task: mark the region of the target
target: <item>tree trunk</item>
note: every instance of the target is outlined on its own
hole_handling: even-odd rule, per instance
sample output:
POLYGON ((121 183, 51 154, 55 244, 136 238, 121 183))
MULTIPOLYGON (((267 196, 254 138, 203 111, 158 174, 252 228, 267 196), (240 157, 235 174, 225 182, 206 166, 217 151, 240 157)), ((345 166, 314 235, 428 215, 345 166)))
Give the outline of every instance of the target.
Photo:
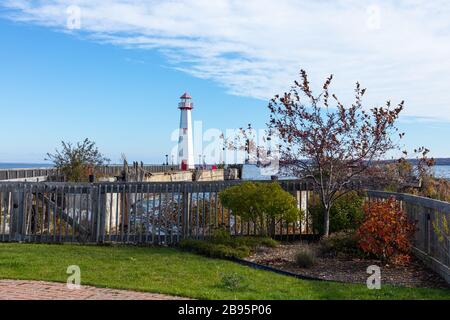
POLYGON ((275 238, 275 232, 276 234, 275 226, 276 224, 275 217, 271 217, 270 220, 270 236, 273 238, 275 238))
POLYGON ((330 224, 330 207, 328 206, 324 206, 324 217, 323 230, 323 234, 326 238, 327 237, 329 236, 330 224))

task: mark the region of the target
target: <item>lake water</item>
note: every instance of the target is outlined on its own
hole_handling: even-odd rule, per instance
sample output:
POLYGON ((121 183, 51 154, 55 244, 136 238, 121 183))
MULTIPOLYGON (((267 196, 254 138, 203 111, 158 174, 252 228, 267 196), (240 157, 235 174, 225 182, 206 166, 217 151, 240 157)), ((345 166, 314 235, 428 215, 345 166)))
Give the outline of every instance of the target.
POLYGON ((11 169, 34 168, 45 168, 52 167, 52 165, 51 164, 47 164, 27 163, 0 163, 0 169, 11 169))
MULTIPOLYGON (((271 175, 275 174, 264 170, 264 168, 259 168, 254 165, 244 165, 242 176, 242 180, 250 180, 254 179, 257 180, 271 180, 271 175)), ((433 170, 436 177, 447 179, 450 179, 450 166, 438 165, 440 166, 434 166, 433 170)))
POLYGON ((450 166, 442 165, 438 165, 440 166, 434 166, 434 173, 437 177, 441 178, 450 179, 450 166))

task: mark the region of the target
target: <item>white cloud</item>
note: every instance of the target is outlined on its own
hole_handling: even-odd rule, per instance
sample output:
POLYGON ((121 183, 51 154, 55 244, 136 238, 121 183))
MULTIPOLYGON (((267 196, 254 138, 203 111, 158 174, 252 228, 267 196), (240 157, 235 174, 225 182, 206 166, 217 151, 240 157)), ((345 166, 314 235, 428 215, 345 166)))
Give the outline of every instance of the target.
POLYGON ((405 113, 410 116, 450 120, 450 3, 446 0, 390 0, 369 2, 352 0, 244 0, 167 0, 163 1, 145 0, 7 0, 2 3, 7 9, 5 14, 12 20, 47 26, 55 29, 80 33, 93 40, 110 42, 120 46, 161 50, 175 68, 194 76, 213 80, 224 86, 232 94, 266 99, 287 89, 297 76, 299 68, 306 68, 317 88, 329 73, 335 74, 334 89, 346 100, 351 99, 353 84, 359 80, 368 90, 367 103, 382 105, 387 98, 397 102, 405 98, 407 107, 405 113), (67 30, 67 6, 76 5, 81 8, 81 31, 67 30))

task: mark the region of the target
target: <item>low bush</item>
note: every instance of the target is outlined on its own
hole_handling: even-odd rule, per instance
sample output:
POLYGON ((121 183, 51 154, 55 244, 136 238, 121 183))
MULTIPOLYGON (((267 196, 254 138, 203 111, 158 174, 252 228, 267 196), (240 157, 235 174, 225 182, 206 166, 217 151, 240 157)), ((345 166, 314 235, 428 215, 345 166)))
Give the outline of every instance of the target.
POLYGON ((332 234, 328 237, 322 238, 319 244, 319 254, 323 256, 329 257, 346 256, 364 256, 363 252, 359 248, 357 239, 354 231, 350 231, 342 231, 332 234))
POLYGON ((231 273, 221 274, 221 285, 225 288, 229 290, 234 291, 245 289, 248 287, 248 284, 245 277, 242 275, 235 272, 231 273))
POLYGON ((411 193, 417 195, 448 202, 450 202, 450 181, 432 176, 428 175, 423 177, 422 178, 422 184, 420 188, 416 189, 410 188, 404 191, 406 193, 411 193))
MULTIPOLYGON (((330 233, 333 233, 345 230, 354 229, 358 228, 363 219, 363 209, 364 197, 356 191, 353 191, 344 195, 336 201, 331 208, 330 215, 330 233)), ((319 202, 317 198, 309 207, 309 211, 311 215, 313 227, 314 231, 320 234, 323 234, 324 211, 323 206, 319 202)))
POLYGON ((223 225, 213 228, 213 231, 212 238, 214 241, 221 242, 227 241, 232 238, 230 233, 226 226, 224 225, 223 225))
POLYGON ((298 249, 300 250, 296 253, 295 260, 297 266, 303 268, 309 268, 313 266, 316 262, 316 253, 312 248, 308 247, 303 247, 305 248, 298 249))
POLYGON ((249 256, 251 252, 250 248, 246 246, 239 246, 233 247, 222 244, 219 244, 201 240, 182 240, 179 245, 180 248, 184 250, 193 252, 210 257, 215 258, 243 258, 249 256))
POLYGON ((359 228, 357 232, 358 244, 363 251, 380 259, 384 262, 388 262, 396 264, 401 264, 408 263, 410 258, 410 252, 412 245, 412 240, 415 230, 415 224, 410 221, 398 202, 393 198, 383 201, 374 201, 366 204, 364 208, 365 216, 365 220, 359 228))
POLYGON ((253 250, 260 246, 269 247, 275 247, 278 243, 273 239, 265 237, 246 237, 248 236, 234 237, 230 236, 228 232, 219 229, 214 232, 214 237, 210 240, 184 240, 180 242, 179 247, 184 250, 195 252, 209 257, 222 258, 241 258, 249 256, 253 250))
POLYGON ((230 232, 224 227, 217 227, 213 232, 213 236, 210 241, 214 243, 222 244, 234 247, 241 246, 247 246, 251 248, 255 248, 259 246, 272 247, 276 247, 278 244, 278 242, 269 237, 255 236, 231 236, 230 232))
POLYGON ((211 242, 213 243, 220 244, 232 247, 236 247, 245 246, 254 249, 261 246, 268 247, 276 247, 278 244, 278 242, 270 238, 264 237, 254 237, 242 236, 240 237, 231 237, 227 239, 220 239, 222 240, 212 239, 211 242))

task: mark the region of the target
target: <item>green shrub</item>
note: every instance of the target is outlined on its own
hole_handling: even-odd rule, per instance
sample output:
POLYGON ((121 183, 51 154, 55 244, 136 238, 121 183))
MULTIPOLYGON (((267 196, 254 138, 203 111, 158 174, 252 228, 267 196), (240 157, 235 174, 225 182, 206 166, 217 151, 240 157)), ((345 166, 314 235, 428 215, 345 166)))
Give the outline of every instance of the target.
POLYGON ((358 241, 355 235, 354 231, 340 231, 322 239, 319 243, 319 251, 320 255, 324 256, 328 256, 335 257, 341 255, 359 256, 363 256, 362 252, 358 246, 358 241))
POLYGON ((251 252, 250 248, 246 246, 239 246, 233 247, 222 244, 219 244, 201 240, 182 240, 179 245, 180 248, 187 251, 191 251, 199 254, 214 258, 243 258, 249 256, 251 252))
POLYGON ((261 237, 253 237, 247 236, 235 237, 231 237, 228 232, 224 232, 216 230, 211 240, 182 240, 178 246, 182 249, 198 253, 209 257, 222 258, 241 258, 249 256, 252 251, 261 246, 270 247, 276 247, 279 243, 271 238, 261 237))
POLYGON ((278 244, 278 242, 270 238, 266 237, 241 236, 240 236, 238 237, 233 237, 217 239, 212 239, 211 241, 212 243, 221 244, 232 247, 245 246, 254 249, 261 246, 270 247, 276 247, 278 244))
POLYGON ((230 238, 231 240, 231 235, 229 231, 225 228, 227 227, 220 226, 222 227, 217 227, 213 230, 213 234, 212 239, 217 242, 221 242, 228 241, 230 238))
POLYGON ((210 242, 218 244, 221 244, 233 247, 246 246, 253 249, 260 246, 271 247, 276 247, 278 244, 278 242, 269 237, 255 236, 231 236, 229 231, 223 227, 218 227, 213 231, 213 235, 210 242))
MULTIPOLYGON (((364 197, 355 191, 348 193, 337 200, 333 205, 330 212, 330 233, 353 229, 357 229, 362 222, 364 213, 363 212, 364 197)), ((324 219, 323 214, 324 210, 322 204, 311 204, 309 207, 309 211, 311 215, 313 227, 314 231, 320 234, 323 234, 323 225, 324 219)), ((319 203, 319 200, 314 202, 319 203)))
POLYGON ((266 222, 276 219, 283 219, 289 222, 301 220, 302 216, 301 211, 297 207, 296 199, 289 193, 283 190, 281 186, 277 183, 263 183, 243 182, 245 183, 230 187, 220 193, 220 200, 222 205, 228 209, 232 210, 233 214, 238 216, 245 222, 251 221, 256 225, 261 234, 270 234, 275 230, 270 230, 270 224, 266 222))
POLYGON ((227 289, 234 291, 240 290, 244 289, 248 287, 248 282, 247 284, 246 279, 244 276, 239 274, 235 272, 231 273, 221 274, 221 285, 227 289))
POLYGON ((304 247, 300 249, 297 252, 295 257, 296 265, 302 268, 309 268, 313 266, 316 262, 316 253, 312 248, 308 247, 304 247))
POLYGON ((278 242, 275 240, 271 238, 259 238, 259 245, 262 246, 267 247, 274 248, 278 246, 278 242))
POLYGON ((60 150, 56 150, 54 154, 47 153, 47 160, 51 160, 56 168, 62 173, 67 181, 72 182, 87 182, 90 174, 95 167, 101 166, 111 161, 102 155, 94 142, 86 139, 81 142, 74 144, 73 143, 61 141, 62 147, 60 150))

